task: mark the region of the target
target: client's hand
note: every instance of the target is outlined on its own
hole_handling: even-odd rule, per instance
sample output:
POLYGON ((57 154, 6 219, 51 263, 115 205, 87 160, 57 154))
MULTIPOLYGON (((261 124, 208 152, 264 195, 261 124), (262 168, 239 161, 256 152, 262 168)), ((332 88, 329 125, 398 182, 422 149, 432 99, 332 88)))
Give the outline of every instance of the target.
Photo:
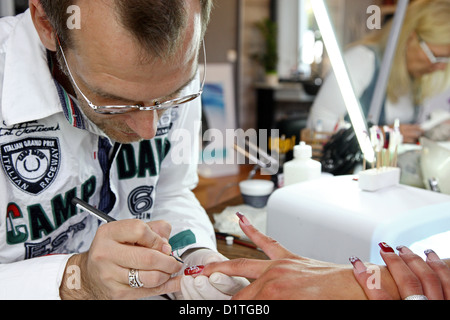
MULTIPOLYGON (((427 259, 425 261, 405 246, 396 247, 399 251, 399 255, 395 254, 394 250, 384 242, 380 244, 381 249, 380 253, 395 281, 402 299, 426 299, 435 300, 450 299, 450 267, 443 261, 438 256, 433 250, 426 250, 427 259)), ((386 300, 392 299, 392 297, 384 288, 368 287, 368 281, 371 274, 366 272, 366 266, 357 258, 353 256, 350 260, 354 267, 354 275, 364 290, 369 299, 386 300)))
MULTIPOLYGON (((362 299, 366 299, 366 295, 355 279, 350 266, 341 265, 300 257, 290 252, 274 240, 266 236, 253 227, 245 216, 238 214, 240 218, 240 226, 244 232, 256 245, 262 249, 271 260, 238 259, 206 265, 201 274, 207 276, 219 271, 229 275, 246 277, 256 280, 236 294, 232 299, 362 299)), ((382 275, 381 280, 383 285, 392 296, 399 298, 395 285, 385 268, 380 268, 382 275)))

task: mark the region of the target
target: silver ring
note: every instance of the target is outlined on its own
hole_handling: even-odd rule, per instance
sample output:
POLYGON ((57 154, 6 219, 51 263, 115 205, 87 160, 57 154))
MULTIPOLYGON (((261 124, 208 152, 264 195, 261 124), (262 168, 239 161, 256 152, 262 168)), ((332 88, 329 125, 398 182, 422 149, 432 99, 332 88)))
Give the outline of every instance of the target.
POLYGON ((407 297, 403 300, 428 300, 428 298, 424 295, 412 295, 407 297))
POLYGON ((128 274, 129 286, 132 288, 140 288, 144 286, 144 285, 139 279, 139 277, 138 270, 134 269, 130 269, 128 274))

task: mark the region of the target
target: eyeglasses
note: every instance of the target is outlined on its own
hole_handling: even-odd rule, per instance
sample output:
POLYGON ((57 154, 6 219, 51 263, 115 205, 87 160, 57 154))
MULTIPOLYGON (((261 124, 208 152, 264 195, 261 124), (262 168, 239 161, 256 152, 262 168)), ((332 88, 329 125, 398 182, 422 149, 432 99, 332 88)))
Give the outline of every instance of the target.
POLYGON ((73 83, 82 96, 90 107, 96 112, 102 114, 122 114, 127 112, 139 110, 139 111, 143 111, 164 110, 182 105, 192 101, 202 95, 204 88, 206 77, 206 52, 204 40, 202 41, 204 60, 204 66, 203 77, 199 92, 193 94, 178 98, 161 102, 162 101, 156 100, 153 101, 154 105, 149 106, 139 105, 112 105, 98 106, 92 103, 80 89, 72 75, 71 71, 66 58, 60 42, 59 37, 57 39, 61 53, 69 74, 71 78, 73 83))
POLYGON ((432 64, 441 63, 449 63, 450 61, 450 57, 436 57, 431 50, 425 41, 420 38, 419 39, 419 43, 422 49, 432 64))

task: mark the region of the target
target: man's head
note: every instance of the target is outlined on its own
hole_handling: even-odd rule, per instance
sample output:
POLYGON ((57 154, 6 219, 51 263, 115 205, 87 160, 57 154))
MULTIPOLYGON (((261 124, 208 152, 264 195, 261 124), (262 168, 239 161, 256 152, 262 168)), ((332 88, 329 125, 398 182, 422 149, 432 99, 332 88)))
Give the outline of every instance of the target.
MULTIPOLYGON (((42 42, 51 51, 59 51, 56 39, 56 34, 60 40, 74 79, 82 92, 96 105, 136 104, 151 105, 154 100, 166 100, 176 97, 185 86, 190 82, 196 74, 199 48, 208 23, 211 6, 211 0, 112 0, 30 0, 30 7, 33 20, 42 42), (80 13, 80 28, 71 30, 67 24, 71 12, 66 10, 72 5, 77 5, 80 13)), ((81 107, 87 116, 113 139, 122 142, 132 142, 143 138, 148 139, 154 136, 159 114, 155 111, 135 111, 121 115, 100 115, 95 113, 77 93, 81 107)), ((63 63, 60 63, 61 68, 67 72, 63 63)))

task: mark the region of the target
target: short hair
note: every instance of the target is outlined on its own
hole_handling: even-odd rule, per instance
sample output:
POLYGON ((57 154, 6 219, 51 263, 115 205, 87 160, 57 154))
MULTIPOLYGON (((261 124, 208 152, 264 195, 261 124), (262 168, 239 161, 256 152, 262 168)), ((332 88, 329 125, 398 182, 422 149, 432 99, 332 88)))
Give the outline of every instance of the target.
MULTIPOLYGON (((178 47, 183 37, 183 33, 187 25, 186 0, 113 0, 115 12, 121 25, 134 36, 136 40, 148 54, 159 57, 163 57, 172 54, 178 47)), ((68 16, 67 9, 70 5, 76 4, 76 0, 40 0, 46 14, 50 22, 58 36, 63 47, 73 48, 74 43, 66 24, 68 16)), ((202 25, 202 39, 209 23, 213 0, 199 0, 201 5, 202 25)))

